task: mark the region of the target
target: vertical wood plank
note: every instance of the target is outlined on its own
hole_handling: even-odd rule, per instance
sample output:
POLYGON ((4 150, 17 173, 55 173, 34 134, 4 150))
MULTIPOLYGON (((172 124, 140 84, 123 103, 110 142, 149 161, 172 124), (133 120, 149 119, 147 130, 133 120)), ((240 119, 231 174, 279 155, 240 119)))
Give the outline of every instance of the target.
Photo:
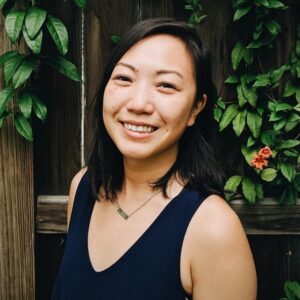
MULTIPOLYGON (((14 127, 13 118, 6 119, 0 131, 0 299, 19 300, 17 299, 31 300, 35 300, 35 285, 34 232, 34 188, 33 169, 33 148, 31 143, 24 140, 16 131, 14 127)), ((3 16, 0 13, 0 54, 13 49, 5 33, 3 16)), ((2 73, 0 77, 1 83, 3 78, 2 73)), ((0 82, 0 91, 3 87, 0 82)), ((24 49, 22 44, 19 49, 24 49)))
MULTIPOLYGON (((35 84, 38 88, 42 99, 46 104, 48 109, 48 115, 45 124, 35 119, 35 141, 34 145, 35 159, 35 174, 37 174, 35 182, 36 190, 38 194, 68 194, 70 182, 74 175, 81 167, 81 112, 80 83, 72 81, 46 65, 42 63, 39 75, 35 84)), ((81 23, 80 19, 81 11, 74 3, 74 1, 69 0, 67 1, 41 2, 40 5, 49 11, 49 13, 61 19, 66 26, 69 34, 69 52, 66 58, 80 68, 81 64, 81 41, 80 39, 81 23)), ((43 55, 57 56, 58 52, 49 34, 45 33, 43 43, 43 55)))

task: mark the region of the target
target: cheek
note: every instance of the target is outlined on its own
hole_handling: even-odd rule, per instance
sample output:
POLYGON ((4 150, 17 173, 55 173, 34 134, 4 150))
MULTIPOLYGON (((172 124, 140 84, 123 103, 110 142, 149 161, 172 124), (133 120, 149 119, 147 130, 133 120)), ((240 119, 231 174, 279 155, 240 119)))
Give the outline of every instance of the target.
POLYGON ((119 97, 117 95, 117 88, 109 84, 106 86, 103 97, 103 110, 104 118, 106 113, 113 113, 118 107, 118 101, 119 97))

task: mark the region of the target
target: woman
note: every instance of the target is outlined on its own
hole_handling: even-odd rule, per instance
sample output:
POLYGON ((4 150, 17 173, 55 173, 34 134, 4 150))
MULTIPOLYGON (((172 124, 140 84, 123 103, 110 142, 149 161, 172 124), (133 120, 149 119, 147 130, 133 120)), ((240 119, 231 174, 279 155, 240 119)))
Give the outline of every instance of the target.
POLYGON ((95 105, 95 142, 86 169, 81 170, 74 178, 71 184, 68 211, 68 239, 63 260, 54 290, 52 299, 149 300, 209 299, 252 300, 256 298, 256 274, 252 256, 245 234, 237 216, 222 198, 223 176, 213 155, 213 150, 205 140, 211 140, 213 132, 212 110, 214 105, 210 92, 212 86, 208 54, 195 30, 183 23, 167 19, 150 19, 137 24, 126 34, 117 46, 104 72, 102 82, 95 105))

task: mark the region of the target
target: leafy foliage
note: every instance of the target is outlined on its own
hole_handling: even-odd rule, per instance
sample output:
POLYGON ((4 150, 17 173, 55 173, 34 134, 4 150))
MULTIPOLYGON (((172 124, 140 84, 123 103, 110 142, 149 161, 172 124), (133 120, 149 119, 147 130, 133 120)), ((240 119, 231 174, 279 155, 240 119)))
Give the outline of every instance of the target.
POLYGON ((299 300, 300 298, 300 286, 298 282, 294 281, 286 281, 284 285, 284 287, 285 297, 280 299, 281 300, 299 300))
POLYGON ((207 16, 208 15, 203 14, 203 10, 200 0, 186 0, 186 2, 185 9, 191 12, 188 22, 187 22, 190 26, 194 27, 200 24, 207 16))
POLYGON ((232 72, 224 82, 229 85, 235 90, 236 98, 226 104, 220 97, 217 101, 214 111, 214 118, 219 124, 219 132, 231 128, 241 144, 241 151, 246 163, 243 174, 235 175, 229 178, 225 184, 226 198, 229 202, 237 193, 242 194, 249 203, 253 203, 264 197, 264 188, 273 188, 277 186, 281 193, 278 201, 295 203, 299 194, 300 178, 300 143, 299 139, 300 107, 300 23, 298 27, 296 45, 289 58, 284 64, 267 70, 263 69, 261 60, 272 54, 276 42, 282 31, 279 15, 289 8, 282 1, 268 0, 232 0, 233 14, 233 23, 242 28, 240 37, 234 45, 231 54, 232 72), (266 156, 264 152, 268 150, 273 154, 266 156))
MULTIPOLYGON (((5 30, 7 35, 12 43, 18 45, 23 38, 28 47, 33 53, 26 55, 16 50, 7 52, 0 55, 0 68, 3 68, 4 78, 4 88, 0 93, 0 129, 6 118, 13 117, 16 129, 26 140, 33 141, 33 134, 31 126, 31 118, 33 112, 40 120, 45 121, 47 114, 47 108, 35 92, 33 88, 29 88, 31 79, 34 74, 38 72, 39 65, 44 62, 56 70, 72 80, 79 81, 81 80, 80 72, 75 65, 64 57, 67 53, 69 48, 68 41, 68 33, 66 28, 61 20, 51 15, 45 10, 35 5, 35 1, 24 1, 21 9, 15 9, 15 1, 0 0, 0 4, 5 20, 5 30), (42 49, 44 31, 47 30, 52 38, 56 46, 60 56, 50 57, 42 57, 40 53, 42 49)), ((75 4, 81 8, 85 8, 87 4, 87 0, 74 0, 75 4)))

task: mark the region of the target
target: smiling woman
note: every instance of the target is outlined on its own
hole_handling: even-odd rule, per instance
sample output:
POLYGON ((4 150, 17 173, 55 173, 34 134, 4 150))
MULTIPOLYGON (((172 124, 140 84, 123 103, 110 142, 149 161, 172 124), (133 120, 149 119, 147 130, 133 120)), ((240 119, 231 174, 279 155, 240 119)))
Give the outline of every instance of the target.
POLYGON ((251 252, 245 234, 237 216, 222 198, 224 177, 215 159, 213 149, 207 141, 212 141, 213 126, 212 110, 215 102, 211 95, 212 85, 208 54, 195 30, 183 23, 168 19, 149 19, 134 26, 117 45, 105 70, 95 105, 95 138, 88 165, 75 176, 71 184, 68 212, 69 228, 65 253, 53 293, 52 299, 86 299, 133 300, 142 299, 161 300, 208 299, 253 300, 256 296, 256 275, 251 252))

